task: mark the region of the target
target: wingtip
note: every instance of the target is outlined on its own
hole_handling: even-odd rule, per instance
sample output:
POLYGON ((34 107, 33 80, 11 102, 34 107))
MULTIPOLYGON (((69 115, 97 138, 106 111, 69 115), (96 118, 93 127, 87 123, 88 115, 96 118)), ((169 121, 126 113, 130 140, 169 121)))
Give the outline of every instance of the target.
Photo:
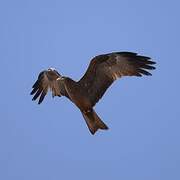
POLYGON ((154 61, 149 61, 149 64, 153 65, 151 64, 156 64, 156 62, 154 61))
POLYGON ((44 98, 44 97, 41 96, 38 102, 38 104, 41 104, 43 102, 44 98))
POLYGON ((153 66, 152 65, 150 70, 155 70, 157 68, 153 66))
POLYGON ((33 89, 30 93, 30 95, 31 95, 35 94, 33 92, 33 89))
MULTIPOLYGON (((39 105, 43 102, 39 100, 37 104, 39 105)), ((33 101, 37 100, 33 97, 32 100, 33 101)))

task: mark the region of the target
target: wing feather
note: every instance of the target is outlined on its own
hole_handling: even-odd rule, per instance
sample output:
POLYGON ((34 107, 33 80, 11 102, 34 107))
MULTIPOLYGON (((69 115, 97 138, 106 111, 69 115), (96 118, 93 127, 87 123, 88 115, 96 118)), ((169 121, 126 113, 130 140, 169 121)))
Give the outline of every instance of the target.
POLYGON ((56 70, 48 69, 49 70, 42 71, 39 75, 37 80, 32 87, 33 89, 30 94, 33 95, 34 95, 32 99, 33 101, 39 98, 38 104, 40 104, 44 99, 48 91, 48 90, 52 91, 52 95, 53 97, 56 96, 66 95, 65 90, 62 83, 60 81, 61 76, 56 70))
POLYGON ((107 89, 115 80, 124 76, 137 76, 141 77, 142 75, 146 75, 148 76, 152 74, 148 72, 148 70, 152 70, 156 68, 152 65, 156 63, 152 61, 151 62, 151 58, 146 56, 141 56, 136 53, 128 52, 117 52, 113 53, 107 54, 97 56, 92 59, 88 68, 86 72, 82 78, 80 79, 78 83, 83 87, 84 87, 90 100, 92 104, 94 106, 103 95, 107 89))

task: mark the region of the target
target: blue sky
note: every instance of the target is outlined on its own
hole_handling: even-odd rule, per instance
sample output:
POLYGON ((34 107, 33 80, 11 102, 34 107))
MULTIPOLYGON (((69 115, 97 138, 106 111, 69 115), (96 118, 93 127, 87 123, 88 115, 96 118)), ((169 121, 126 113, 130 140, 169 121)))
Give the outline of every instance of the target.
POLYGON ((7 0, 0 2, 0 61, 1 65, 0 124, 0 179, 7 180, 37 180, 41 179, 46 180, 95 179, 152 180, 180 180, 180 158, 180 115, 179 102, 180 98, 179 71, 180 62, 179 55, 180 46, 179 1, 172 1, 154 0, 150 1, 136 0, 87 1, 79 0, 74 1, 42 0, 21 0, 13 1, 7 0), (124 78, 114 83, 108 90, 101 101, 97 104, 95 109, 99 115, 109 127, 109 131, 99 132, 94 136, 90 134, 78 109, 69 101, 65 98, 56 98, 52 99, 50 94, 46 97, 44 102, 40 106, 31 101, 30 93, 31 87, 40 71, 49 67, 54 67, 62 74, 77 80, 84 74, 91 58, 96 55, 114 51, 131 51, 152 57, 158 63, 152 77, 134 78, 124 78))

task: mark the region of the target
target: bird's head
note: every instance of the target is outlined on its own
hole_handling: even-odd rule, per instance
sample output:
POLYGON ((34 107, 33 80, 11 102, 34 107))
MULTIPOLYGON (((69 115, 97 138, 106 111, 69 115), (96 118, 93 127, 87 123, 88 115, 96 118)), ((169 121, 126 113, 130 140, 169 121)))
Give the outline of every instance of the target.
POLYGON ((52 71, 56 70, 56 69, 52 67, 47 69, 49 70, 47 71, 52 71))
POLYGON ((47 69, 49 70, 47 71, 56 71, 56 69, 52 67, 47 69))
POLYGON ((51 72, 56 73, 60 75, 57 71, 56 69, 51 67, 52 68, 48 68, 48 71, 51 72))

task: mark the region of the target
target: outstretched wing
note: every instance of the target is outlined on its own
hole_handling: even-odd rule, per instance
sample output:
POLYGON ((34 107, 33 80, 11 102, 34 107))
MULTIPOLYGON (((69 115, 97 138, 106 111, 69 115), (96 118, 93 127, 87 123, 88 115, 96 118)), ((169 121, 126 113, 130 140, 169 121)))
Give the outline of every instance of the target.
POLYGON ((32 100, 34 101, 35 100, 39 97, 38 105, 39 104, 42 102, 48 91, 49 88, 52 92, 52 95, 53 97, 56 96, 66 95, 65 88, 64 89, 63 85, 60 80, 61 76, 57 71, 51 68, 50 69, 43 71, 39 74, 38 78, 34 85, 32 87, 33 89, 30 94, 33 95, 34 95, 32 100))
POLYGON ((155 69, 155 67, 151 65, 155 64, 155 62, 151 61, 149 57, 141 56, 135 53, 129 52, 113 52, 115 53, 106 54, 97 56, 92 59, 88 68, 86 72, 79 82, 80 86, 84 87, 92 104, 94 106, 103 95, 109 86, 117 79, 123 76, 135 76, 150 75, 152 74, 147 71, 155 69))

